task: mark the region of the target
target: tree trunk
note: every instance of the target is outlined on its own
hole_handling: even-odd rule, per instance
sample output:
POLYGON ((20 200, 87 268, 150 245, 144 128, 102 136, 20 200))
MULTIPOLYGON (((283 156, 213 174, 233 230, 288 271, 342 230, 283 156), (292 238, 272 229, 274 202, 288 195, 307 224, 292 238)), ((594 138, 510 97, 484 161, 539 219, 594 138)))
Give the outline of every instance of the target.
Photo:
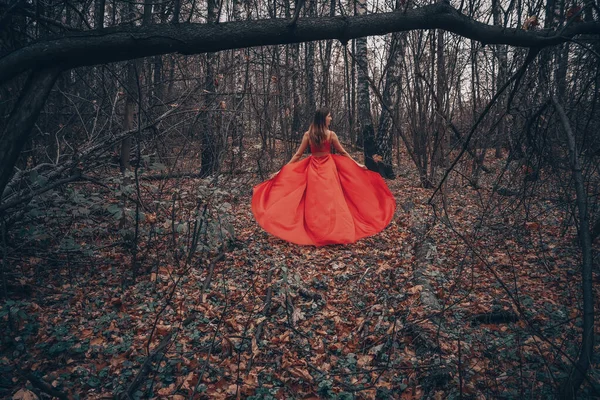
POLYGON ((152 98, 149 103, 150 103, 150 107, 163 102, 164 89, 163 76, 163 60, 162 56, 155 56, 153 64, 153 93, 152 98))
POLYGON ((148 25, 152 23, 152 0, 144 0, 143 26, 144 25, 148 25))
POLYGON ((552 101, 558 114, 567 138, 568 148, 573 180, 576 193, 576 202, 579 220, 578 230, 582 255, 583 332, 582 337, 582 342, 578 359, 567 379, 564 383, 561 392, 561 399, 575 399, 580 386, 586 375, 593 357, 594 343, 594 300, 592 276, 593 259, 592 254, 592 244, 589 224, 588 201, 580 160, 574 133, 568 118, 562 106, 556 96, 553 96, 552 101))
MULTIPOLYGON (((330 104, 330 80, 331 82, 330 72, 332 53, 332 48, 333 40, 326 40, 325 53, 323 69, 323 82, 321 88, 321 104, 329 106, 330 104)), ((335 16, 335 6, 336 2, 335 0, 331 0, 329 7, 329 16, 331 17, 335 16)))
POLYGON ((14 106, 3 133, 0 138, 0 178, 0 194, 2 194, 13 173, 13 169, 23 146, 26 142, 44 104, 61 70, 57 67, 48 69, 32 71, 22 91, 18 100, 14 106))
MULTIPOLYGON (((134 59, 127 62, 127 73, 126 86, 124 90, 126 96, 125 101, 123 121, 123 130, 126 131, 133 129, 134 121, 134 113, 136 106, 136 98, 135 93, 137 93, 136 80, 136 67, 134 59)), ((122 173, 129 169, 130 165, 130 155, 132 143, 132 137, 127 137, 122 141, 120 149, 120 168, 122 173)))
MULTIPOLYGON (((384 103, 388 106, 382 108, 377 134, 377 153, 382 157, 382 161, 378 163, 378 169, 380 174, 384 177, 390 179, 395 179, 395 174, 393 168, 393 140, 392 131, 393 123, 390 111, 396 111, 398 108, 400 87, 402 76, 400 69, 401 61, 404 54, 402 33, 393 33, 391 36, 387 65, 384 89, 382 94, 384 103)), ((400 127, 395 128, 400 129, 400 127)))
MULTIPOLYGON (((351 141, 355 146, 360 142, 362 146, 362 139, 359 133, 358 119, 357 104, 357 66, 356 59, 352 56, 351 65, 350 75, 351 81, 351 116, 350 124, 351 130, 350 135, 353 140, 351 141)), ((356 54, 356 40, 352 40, 352 54, 356 54)), ((354 0, 354 4, 356 1, 354 0)))
POLYGON ((353 109, 354 105, 353 101, 352 90, 354 77, 353 70, 351 76, 350 63, 348 57, 348 53, 347 49, 344 49, 344 63, 345 85, 344 92, 345 96, 346 110, 348 122, 348 130, 347 134, 350 139, 350 142, 354 144, 355 142, 354 128, 353 119, 353 109))
POLYGON ((300 132, 301 127, 300 112, 301 102, 299 92, 298 73, 299 69, 298 65, 299 57, 299 44, 293 45, 291 50, 292 56, 292 96, 293 100, 292 119, 291 128, 293 136, 294 134, 297 138, 301 137, 300 132))
MULTIPOLYGON (((173 14, 171 22, 173 24, 177 24, 179 23, 181 7, 181 0, 174 0, 173 7, 173 14)), ((211 2, 209 0, 209 8, 211 2)))
MULTIPOLYGON (((233 90, 234 94, 231 108, 234 112, 232 117, 231 132, 231 136, 232 146, 238 149, 237 153, 232 151, 231 160, 231 170, 235 171, 238 156, 241 164, 243 153, 243 111, 244 92, 245 88, 244 79, 246 75, 244 66, 243 55, 245 50, 241 49, 232 50, 233 60, 233 90)), ((233 0, 233 17, 234 21, 242 21, 242 4, 241 0, 233 0)))
MULTIPOLYGON (((479 70, 478 53, 475 42, 471 42, 471 49, 472 65, 471 72, 472 108, 472 117, 474 121, 477 120, 477 117, 480 112, 481 105, 480 88, 481 87, 479 78, 480 76, 479 70)), ((476 156, 472 162, 472 166, 471 183, 473 187, 478 188, 479 186, 479 178, 481 171, 480 166, 484 163, 487 152, 487 147, 488 145, 487 138, 483 137, 484 138, 476 138, 473 144, 474 152, 476 156), (481 147, 480 153, 477 153, 477 147, 481 147)))
MULTIPOLYGON (((377 153, 374 128, 372 119, 369 90, 368 71, 367 44, 367 37, 356 39, 356 50, 357 74, 358 115, 359 123, 359 135, 357 143, 360 147, 362 145, 367 168, 373 171, 378 171, 377 164, 371 157, 377 153)), ((366 0, 357 0, 357 9, 358 15, 366 15, 366 0)))
POLYGON ((412 81, 413 89, 413 93, 409 98, 410 109, 408 117, 410 123, 412 147, 414 152, 414 161, 418 171, 421 184, 424 188, 431 188, 433 184, 428 176, 430 152, 428 147, 429 139, 428 133, 430 128, 428 122, 430 119, 430 99, 431 87, 425 90, 423 84, 428 82, 424 72, 421 67, 422 62, 419 55, 426 53, 425 45, 431 40, 423 31, 415 32, 413 39, 415 43, 412 49, 413 57, 410 61, 412 69, 412 73, 416 77, 423 77, 412 81))
MULTIPOLYGON (((315 88, 315 42, 312 41, 305 44, 306 48, 306 56, 305 60, 306 74, 307 101, 305 114, 307 118, 311 118, 316 109, 315 88)), ((310 17, 314 17, 316 14, 316 0, 309 0, 308 12, 310 17)))
POLYGON ((95 29, 102 29, 104 26, 105 6, 106 0, 95 0, 94 17, 94 25, 95 29))
MULTIPOLYGON (((200 176, 205 177, 213 174, 218 170, 220 154, 222 147, 222 141, 217 131, 217 127, 215 122, 216 104, 216 75, 218 63, 218 53, 206 53, 205 88, 206 90, 202 120, 203 120, 201 138, 202 138, 201 151, 201 165, 200 176)), ((218 7, 216 0, 208 0, 208 16, 207 23, 212 24, 217 23, 218 7)))
MULTIPOLYGON (((505 82, 508 77, 507 69, 508 65, 507 56, 507 50, 505 45, 496 45, 495 47, 496 59, 498 67, 498 72, 496 79, 495 91, 497 91, 505 82)), ((498 118, 500 118, 496 130, 495 155, 496 158, 502 158, 502 149, 507 137, 505 117, 499 114, 498 118)), ((492 0, 493 23, 497 26, 503 26, 501 14, 500 0, 492 0)), ((498 114, 505 109, 506 101, 505 102, 506 96, 502 95, 498 100, 496 109, 499 110, 498 114)))
POLYGON ((445 114, 447 93, 446 78, 446 66, 444 52, 444 30, 437 30, 436 54, 436 107, 438 111, 435 115, 434 155, 432 161, 432 165, 438 167, 446 165, 446 155, 449 146, 448 142, 449 138, 445 123, 442 117, 445 114))
MULTIPOLYGON (((565 99, 567 86, 566 82, 569 52, 569 43, 563 43, 555 48, 555 63, 556 67, 555 74, 555 83, 557 91, 557 95, 558 99, 565 99)), ((565 19, 565 10, 567 6, 565 0, 558 0, 559 4, 559 23, 562 24, 565 19)))
MULTIPOLYGON (((126 83, 124 88, 125 98, 125 102, 123 120, 123 130, 126 131, 131 130, 133 126, 134 113, 137 101, 137 76, 136 72, 137 66, 135 60, 129 60, 127 63, 127 72, 126 83)), ((130 166, 130 155, 132 143, 132 137, 128 137, 121 142, 120 155, 120 169, 122 173, 128 170, 130 166)), ((135 11, 132 3, 127 4, 127 12, 124 11, 128 20, 133 20, 135 16, 135 11)))

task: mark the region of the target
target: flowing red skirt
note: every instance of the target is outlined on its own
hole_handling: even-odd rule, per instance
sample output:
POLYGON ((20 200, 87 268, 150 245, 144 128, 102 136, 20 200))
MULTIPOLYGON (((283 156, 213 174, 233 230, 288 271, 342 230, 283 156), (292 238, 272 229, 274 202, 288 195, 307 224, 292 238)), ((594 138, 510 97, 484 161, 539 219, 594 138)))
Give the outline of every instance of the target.
POLYGON ((301 245, 319 245, 352 243, 362 238, 373 235, 383 230, 391 221, 396 205, 393 195, 379 174, 359 167, 352 159, 338 155, 328 155, 320 157, 310 156, 299 162, 285 165, 277 176, 258 185, 253 188, 252 211, 259 225, 266 231, 284 240, 301 245))

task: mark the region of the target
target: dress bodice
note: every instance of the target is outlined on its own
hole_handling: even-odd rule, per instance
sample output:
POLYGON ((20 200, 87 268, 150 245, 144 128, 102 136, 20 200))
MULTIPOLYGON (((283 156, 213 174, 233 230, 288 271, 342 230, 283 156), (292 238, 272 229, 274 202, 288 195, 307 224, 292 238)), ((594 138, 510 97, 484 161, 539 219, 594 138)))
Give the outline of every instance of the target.
POLYGON ((331 144, 329 140, 326 140, 322 142, 320 146, 317 146, 311 142, 310 143, 310 149, 311 153, 324 152, 330 153, 331 151, 331 144))

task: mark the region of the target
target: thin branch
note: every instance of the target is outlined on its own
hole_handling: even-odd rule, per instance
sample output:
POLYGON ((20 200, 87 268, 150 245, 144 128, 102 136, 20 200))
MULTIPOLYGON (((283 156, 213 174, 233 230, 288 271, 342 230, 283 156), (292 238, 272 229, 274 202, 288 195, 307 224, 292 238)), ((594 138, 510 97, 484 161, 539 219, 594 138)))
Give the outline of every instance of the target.
POLYGON ((146 359, 132 382, 126 390, 117 398, 124 399, 131 398, 133 394, 136 390, 143 382, 146 376, 151 371, 151 365, 153 361, 157 356, 162 354, 166 349, 170 342, 174 334, 178 332, 177 328, 170 332, 162 339, 160 343, 154 350, 146 359))
POLYGON ((529 65, 536 57, 540 50, 539 48, 531 48, 524 63, 521 67, 496 93, 479 116, 477 120, 473 125, 466 139, 463 143, 462 150, 450 166, 446 171, 442 179, 428 201, 428 204, 432 204, 433 199, 446 180, 449 174, 454 168, 467 149, 470 141, 477 128, 487 114, 500 96, 510 84, 513 80, 517 81, 514 83, 517 84, 529 65))

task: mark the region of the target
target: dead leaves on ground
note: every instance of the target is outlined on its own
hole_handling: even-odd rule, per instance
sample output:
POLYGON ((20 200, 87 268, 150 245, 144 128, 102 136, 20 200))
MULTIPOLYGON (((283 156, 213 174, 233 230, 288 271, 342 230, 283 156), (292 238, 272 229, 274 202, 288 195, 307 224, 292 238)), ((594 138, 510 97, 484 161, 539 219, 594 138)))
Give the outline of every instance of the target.
MULTIPOLYGON (((564 337, 577 341, 576 321, 580 316, 575 304, 579 277, 566 275, 566 267, 578 264, 570 242, 557 227, 537 221, 521 221, 499 231, 474 230, 479 211, 472 193, 461 191, 449 194, 451 225, 464 233, 465 241, 457 239, 443 222, 437 219, 430 234, 437 248, 425 265, 417 265, 413 250, 417 240, 411 227, 433 218, 427 203, 431 191, 418 188, 407 178, 388 183, 400 204, 407 200, 413 205, 399 208, 391 225, 381 234, 352 245, 318 248, 294 246, 263 233, 251 216, 248 196, 232 204, 238 245, 226 253, 225 261, 217 262, 211 287, 199 297, 199 291, 205 281, 210 258, 188 271, 164 312, 156 318, 184 269, 164 257, 153 270, 123 292, 118 269, 108 262, 79 281, 61 288, 61 292, 46 295, 43 303, 29 303, 28 309, 42 329, 26 343, 33 349, 28 359, 37 359, 36 367, 61 389, 70 393, 86 393, 87 398, 101 398, 127 386, 147 356, 168 333, 179 330, 163 357, 152 364, 152 372, 139 389, 147 397, 183 399, 195 391, 198 398, 284 398, 288 397, 325 398, 346 393, 357 398, 442 398, 459 392, 458 365, 462 367, 463 392, 476 396, 495 390, 518 387, 521 375, 536 380, 537 361, 567 362, 552 346, 564 346, 564 337), (534 322, 544 328, 566 320, 543 337, 531 333, 526 322, 470 325, 470 316, 495 310, 520 312, 502 284, 509 288, 534 322), (439 300, 446 308, 441 316, 423 306, 419 300, 424 287, 411 279, 416 267, 423 268, 439 300), (437 388, 433 375, 444 368, 450 378, 437 388), (422 347, 423 336, 437 340, 438 352, 422 347), (486 387, 491 382, 502 382, 502 389, 486 387), (272 294, 266 308, 267 290, 272 294)), ((129 263, 122 255, 107 251, 104 258, 119 265, 129 263)), ((21 386, 13 395, 26 400, 33 392, 21 386)), ((154 224, 159 217, 148 212, 144 222, 154 224)), ((15 321, 15 329, 23 330, 28 322, 15 321)), ((156 243, 161 252, 169 246, 164 243, 156 243)), ((500 225, 506 217, 497 216, 500 225)))

